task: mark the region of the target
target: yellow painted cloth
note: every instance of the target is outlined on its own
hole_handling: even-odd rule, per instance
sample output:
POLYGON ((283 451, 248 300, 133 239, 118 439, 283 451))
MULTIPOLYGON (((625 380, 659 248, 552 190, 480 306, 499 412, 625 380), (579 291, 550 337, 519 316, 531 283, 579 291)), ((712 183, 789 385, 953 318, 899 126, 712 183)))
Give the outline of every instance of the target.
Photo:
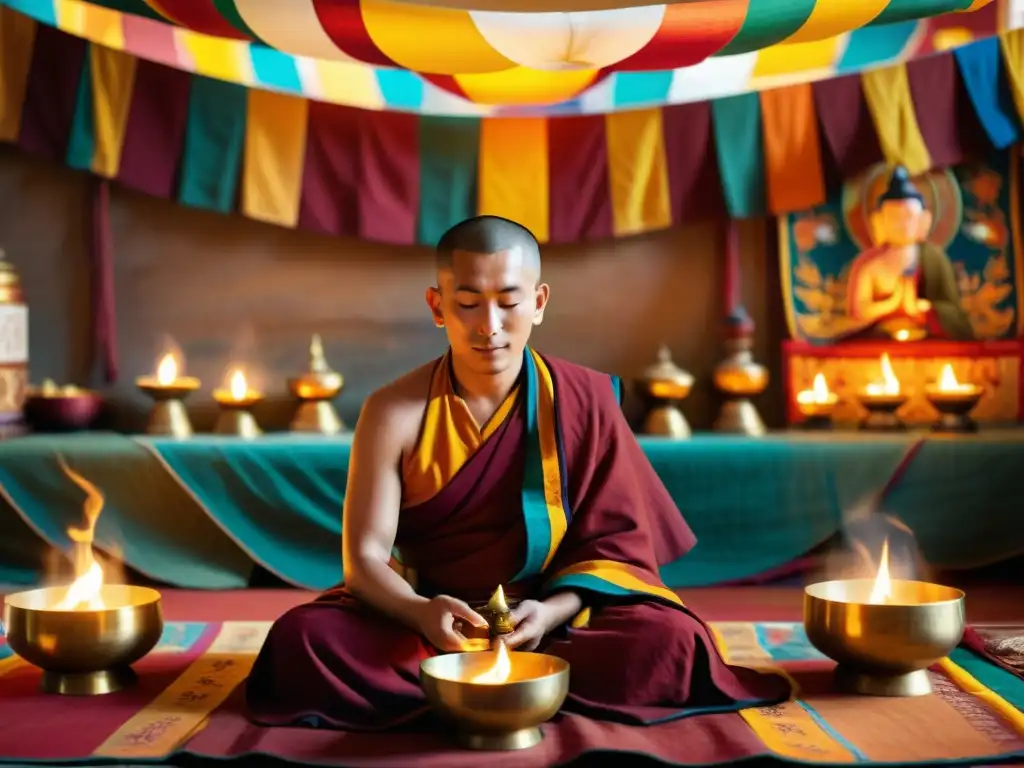
POLYGON ((260 89, 249 89, 242 187, 242 212, 248 217, 286 227, 295 227, 298 220, 304 166, 308 111, 308 100, 260 89))
POLYGON ((478 213, 502 216, 515 221, 530 229, 541 243, 549 240, 549 169, 547 120, 543 118, 483 118, 480 127, 478 178, 478 213))
POLYGON ((606 141, 609 169, 609 181, 613 218, 613 231, 616 236, 624 236, 650 230, 668 228, 672 222, 669 182, 661 109, 647 109, 609 113, 605 115, 606 141))
POLYGON ((174 27, 175 43, 179 50, 186 52, 191 56, 195 64, 195 72, 209 77, 252 86, 254 80, 251 59, 246 46, 240 41, 209 36, 174 27))
POLYGON ((4 6, 0 6, 0 141, 15 141, 20 133, 22 109, 26 92, 34 45, 36 30, 35 21, 4 6))
POLYGON ((802 26, 782 43, 796 43, 833 38, 849 31, 863 27, 875 19, 890 4, 890 0, 817 0, 810 15, 802 26))
POLYGON ((1015 106, 1020 117, 1024 121, 1024 30, 1017 29, 999 34, 1001 48, 1005 65, 1004 70, 1007 74, 1015 106))
POLYGON ((806 74, 816 72, 831 75, 838 60, 845 48, 842 36, 793 44, 783 43, 770 46, 758 52, 752 75, 754 79, 767 79, 781 77, 791 79, 795 73, 806 74))
POLYGON ((137 59, 130 54, 93 44, 89 48, 93 93, 94 143, 91 167, 94 173, 109 178, 115 177, 118 172, 134 87, 137 59))
POLYGON ((445 487, 479 448, 511 414, 519 392, 518 385, 512 390, 490 420, 481 427, 476 421, 464 400, 456 393, 451 370, 450 357, 447 353, 436 363, 431 379, 427 404, 416 448, 402 462, 403 508, 416 506, 432 498, 445 487))
POLYGON ((903 164, 912 176, 931 169, 932 161, 918 124, 905 65, 901 64, 861 74, 862 86, 884 156, 889 165, 903 164))
POLYGON ((477 104, 518 105, 556 104, 573 98, 592 85, 600 71, 595 69, 570 69, 562 71, 541 71, 519 66, 498 72, 475 74, 457 74, 452 77, 468 98, 477 104))
POLYGON ((821 157, 819 131, 812 87, 810 83, 760 92, 768 200, 771 211, 776 214, 807 209, 825 201, 825 183, 821 157))
POLYGON ((468 11, 385 0, 360 0, 359 9, 362 23, 373 43, 401 68, 422 72, 441 74, 467 74, 499 71, 516 66, 516 62, 507 58, 484 38, 468 11), (439 44, 439 41, 452 41, 452 44, 439 44))

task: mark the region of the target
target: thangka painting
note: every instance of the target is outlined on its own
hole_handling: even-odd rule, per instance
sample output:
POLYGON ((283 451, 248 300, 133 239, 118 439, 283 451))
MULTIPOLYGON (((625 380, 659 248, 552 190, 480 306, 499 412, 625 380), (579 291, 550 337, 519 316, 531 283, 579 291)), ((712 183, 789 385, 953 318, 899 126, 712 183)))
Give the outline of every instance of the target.
MULTIPOLYGON (((943 274, 943 306, 919 299, 912 274, 919 268, 902 262, 891 268, 890 283, 908 281, 910 300, 922 312, 960 318, 960 335, 943 337, 981 341, 1013 339, 1024 333, 1024 312, 1021 307, 1024 272, 1019 242, 1018 151, 996 153, 991 158, 943 170, 935 170, 907 180, 905 186, 925 209, 918 252, 927 254, 932 274, 943 274)), ((880 163, 848 183, 829 202, 810 210, 780 217, 780 265, 787 322, 791 338, 817 345, 830 345, 856 337, 864 323, 861 308, 876 286, 865 286, 865 273, 878 268, 863 269, 863 264, 895 249, 878 240, 886 235, 879 230, 894 224, 881 221, 883 204, 892 193, 894 172, 880 163)))

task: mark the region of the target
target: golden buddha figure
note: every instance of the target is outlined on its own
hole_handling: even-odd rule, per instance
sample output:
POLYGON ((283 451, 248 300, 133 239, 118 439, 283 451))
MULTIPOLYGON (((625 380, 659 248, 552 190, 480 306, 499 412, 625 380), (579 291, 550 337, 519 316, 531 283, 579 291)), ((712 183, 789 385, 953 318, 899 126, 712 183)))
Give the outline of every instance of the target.
POLYGON ((847 311, 854 327, 847 337, 892 338, 904 341, 935 337, 961 341, 974 339, 970 323, 961 306, 955 270, 943 250, 927 240, 933 221, 922 196, 903 167, 898 165, 893 172, 887 189, 880 197, 870 220, 873 246, 860 253, 851 265, 847 288, 847 311))

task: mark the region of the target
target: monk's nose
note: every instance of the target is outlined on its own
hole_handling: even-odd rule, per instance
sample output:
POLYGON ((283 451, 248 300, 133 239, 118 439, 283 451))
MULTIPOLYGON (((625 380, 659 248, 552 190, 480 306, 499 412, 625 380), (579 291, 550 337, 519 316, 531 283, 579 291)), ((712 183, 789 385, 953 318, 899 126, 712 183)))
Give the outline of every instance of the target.
POLYGON ((501 329, 501 320, 500 313, 496 305, 490 305, 487 310, 483 327, 482 326, 481 331, 485 337, 492 337, 498 334, 501 329))

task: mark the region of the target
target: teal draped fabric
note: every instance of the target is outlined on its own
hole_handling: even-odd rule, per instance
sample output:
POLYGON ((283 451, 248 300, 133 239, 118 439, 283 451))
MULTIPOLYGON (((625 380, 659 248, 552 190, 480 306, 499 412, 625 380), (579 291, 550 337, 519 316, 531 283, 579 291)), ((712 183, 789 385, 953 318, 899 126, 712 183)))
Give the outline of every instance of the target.
MULTIPOLYGON (((341 582, 341 519, 350 449, 350 437, 269 436, 253 441, 202 435, 185 441, 100 434, 25 437, 0 444, 0 524, 0 582, 27 584, 36 580, 47 548, 68 549, 67 526, 80 524, 84 494, 59 470, 58 455, 102 490, 107 499, 98 526, 99 545, 122 553, 129 566, 164 583, 191 588, 227 588, 245 586, 254 562, 294 584, 317 590, 341 582)), ((693 552, 661 571, 666 584, 673 587, 704 586, 756 576, 793 560, 842 531, 845 513, 880 492, 890 482, 917 436, 773 436, 763 439, 702 435, 686 441, 640 438, 642 448, 699 540, 693 552)), ((1009 431, 960 440, 928 438, 887 493, 881 509, 911 526, 926 561, 937 567, 967 569, 1024 553, 1024 516, 1020 512, 1024 433, 1009 431)))
POLYGON ((477 214, 477 164, 480 136, 480 121, 474 118, 423 116, 419 119, 420 195, 416 240, 420 244, 434 246, 446 230, 455 224, 477 214))
POLYGON ((258 46, 253 46, 251 50, 252 61, 257 81, 294 95, 303 95, 303 88, 295 58, 270 47, 258 46))
MULTIPOLYGON (((0 506, 0 530, 6 543, 8 530, 23 547, 26 527, 39 539, 17 564, 24 575, 38 576, 46 548, 71 549, 66 532, 70 525, 81 525, 85 495, 60 469, 59 459, 95 485, 106 498, 97 526, 97 546, 120 557, 141 574, 163 582, 190 588, 237 588, 247 586, 253 561, 199 509, 189 495, 142 446, 121 435, 99 433, 78 436, 33 436, 0 443, 0 494, 8 504, 0 506)), ((27 583, 13 579, 13 574, 5 573, 11 583, 27 583)), ((0 546, 0 555, 5 555, 5 547, 0 546)))
POLYGON ((341 553, 341 522, 350 446, 349 440, 315 440, 268 436, 255 443, 203 435, 188 441, 168 439, 140 440, 172 471, 210 516, 261 566, 283 579, 297 585, 323 589, 342 582, 341 553))
POLYGON ((87 48, 83 61, 74 115, 71 124, 65 161, 68 166, 80 170, 87 170, 91 168, 95 148, 94 121, 90 44, 87 48))
POLYGON ((190 96, 179 191, 179 202, 185 205, 227 213, 234 209, 243 155, 247 110, 247 90, 244 86, 195 75, 193 79, 190 96))
POLYGON ((954 56, 966 91, 980 122, 994 147, 1003 149, 1021 140, 1022 134, 1020 121, 1017 114, 1004 67, 1004 62, 998 37, 990 37, 954 50, 954 56))
POLYGON ((757 91, 711 101, 712 124, 723 194, 731 218, 749 218, 761 216, 766 212, 765 188, 760 99, 757 91))

